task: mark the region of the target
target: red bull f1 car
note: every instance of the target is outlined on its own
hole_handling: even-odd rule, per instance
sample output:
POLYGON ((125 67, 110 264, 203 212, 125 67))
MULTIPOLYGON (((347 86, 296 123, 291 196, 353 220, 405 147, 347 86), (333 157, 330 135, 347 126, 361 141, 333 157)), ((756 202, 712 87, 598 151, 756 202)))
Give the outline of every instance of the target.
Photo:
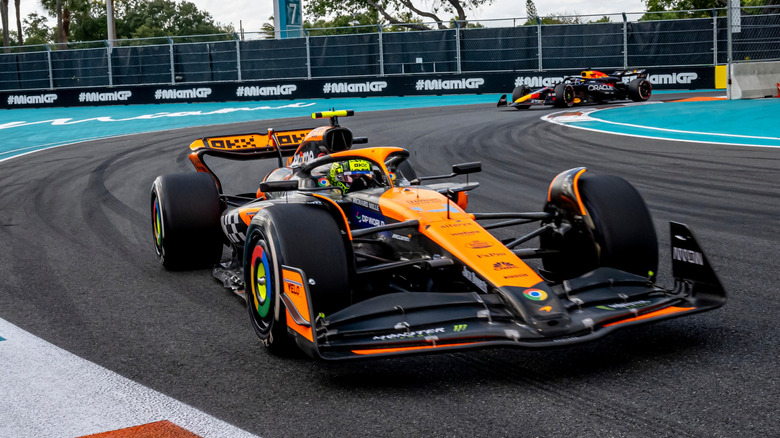
POLYGON ((165 268, 175 270, 209 267, 220 282, 246 299, 250 325, 270 352, 282 353, 300 349, 315 358, 330 360, 367 358, 501 346, 529 348, 567 346, 597 339, 620 329, 714 309, 726 303, 726 293, 691 231, 681 223, 670 224, 673 288, 657 285, 658 243, 649 211, 637 190, 620 177, 595 174, 581 167, 564 171, 552 180, 540 211, 483 213, 468 211, 468 193, 480 185, 469 178, 482 169, 479 162, 455 164, 449 174, 420 176, 408 162, 409 151, 396 147, 351 147, 366 142, 338 123, 338 118, 352 115, 351 110, 315 113, 314 118, 330 118, 330 125, 314 128, 203 138, 191 143, 189 157, 197 172, 159 176, 153 183, 150 202, 155 254, 165 268), (255 193, 223 194, 220 180, 206 163, 204 157, 237 160, 276 160, 279 166, 265 177, 255 193), (517 229, 509 238, 498 238, 493 231, 517 229))
POLYGON ((583 71, 580 76, 565 77, 560 83, 533 91, 528 85, 522 85, 515 88, 512 94, 512 101, 508 103, 506 95, 502 95, 497 106, 509 106, 519 109, 527 109, 534 105, 552 105, 559 108, 566 108, 581 104, 590 103, 598 104, 622 100, 631 100, 637 102, 647 101, 650 97, 652 92, 652 84, 647 80, 646 70, 624 70, 616 71, 609 75, 599 71, 591 70, 583 71), (624 82, 624 78, 636 77, 628 83, 624 82))

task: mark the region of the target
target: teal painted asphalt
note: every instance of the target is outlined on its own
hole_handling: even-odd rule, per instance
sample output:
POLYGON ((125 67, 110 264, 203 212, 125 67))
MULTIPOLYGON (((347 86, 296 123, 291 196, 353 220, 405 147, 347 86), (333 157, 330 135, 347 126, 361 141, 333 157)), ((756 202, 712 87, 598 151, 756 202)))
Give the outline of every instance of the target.
MULTIPOLYGON (((332 109, 354 109, 359 112, 452 105, 484 104, 497 102, 499 95, 486 95, 381 97, 279 101, 179 104, 0 110, 0 161, 39 150, 90 140, 140 133, 191 127, 294 117, 308 117, 312 112, 332 109)), ((576 109, 584 114, 579 117, 552 117, 552 121, 574 127, 611 133, 665 139, 759 146, 780 146, 780 124, 777 119, 780 109, 780 99, 761 99, 757 100, 655 103, 604 109, 594 105, 576 109)), ((538 114, 551 115, 550 111, 544 110, 538 114)))
POLYGON ((607 132, 636 136, 684 141, 741 145, 780 147, 780 99, 757 99, 753 100, 675 102, 638 105, 587 112, 585 118, 565 122, 566 125, 607 132))
MULTIPOLYGON (((365 98, 321 99, 290 101, 237 102, 215 103, 181 104, 26 109, 0 110, 0 161, 34 151, 90 140, 124 135, 191 127, 295 117, 308 117, 313 112, 331 109, 353 109, 360 112, 449 105, 465 105, 498 101, 498 95, 464 95, 460 96, 369 97, 365 98)), ((265 128, 257 128, 264 132, 265 128)))

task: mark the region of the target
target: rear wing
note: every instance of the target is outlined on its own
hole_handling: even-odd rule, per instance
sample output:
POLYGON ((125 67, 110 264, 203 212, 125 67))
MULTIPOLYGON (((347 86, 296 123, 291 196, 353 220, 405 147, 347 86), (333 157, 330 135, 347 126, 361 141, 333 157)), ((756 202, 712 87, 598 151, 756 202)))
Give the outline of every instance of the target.
POLYGON ((646 69, 636 69, 632 70, 618 70, 610 74, 610 76, 618 77, 635 76, 639 78, 643 78, 647 77, 646 69))
POLYGON ((270 128, 265 134, 254 133, 200 138, 190 145, 191 152, 188 157, 195 167, 197 171, 211 174, 215 181, 220 192, 223 191, 219 179, 204 161, 203 157, 207 155, 233 160, 254 160, 276 158, 279 163, 279 167, 283 166, 283 158, 293 156, 296 151, 308 134, 316 128, 307 128, 276 131, 270 128))

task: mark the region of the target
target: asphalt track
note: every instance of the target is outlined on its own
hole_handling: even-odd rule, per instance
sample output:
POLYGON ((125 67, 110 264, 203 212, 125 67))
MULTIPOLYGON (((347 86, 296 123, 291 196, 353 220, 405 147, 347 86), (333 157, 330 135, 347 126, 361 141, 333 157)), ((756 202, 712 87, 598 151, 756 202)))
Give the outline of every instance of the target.
MULTIPOLYGON (((185 147, 194 137, 261 130, 255 123, 185 129, 88 142, 0 163, 0 304, 5 320, 63 349, 237 427, 262 436, 778 436, 778 338, 780 242, 777 195, 780 149, 627 138, 539 122, 540 111, 497 110, 492 104, 363 113, 341 121, 375 145, 408 146, 419 174, 447 173, 450 163, 482 160, 481 187, 472 195, 471 211, 536 210, 542 205, 549 182, 557 172, 577 166, 625 177, 643 193, 656 221, 662 254, 669 254, 668 220, 682 221, 692 227, 731 296, 728 304, 716 311, 623 331, 594 343, 561 350, 530 351, 502 349, 342 364, 318 364, 306 358, 283 359, 267 355, 250 332, 243 301, 220 287, 207 272, 166 273, 154 260, 148 211, 150 182, 159 174, 190 170, 185 147)), ((309 126, 311 119, 297 118, 262 123, 279 128, 309 126)), ((662 259, 660 281, 669 283, 669 262, 662 259)))

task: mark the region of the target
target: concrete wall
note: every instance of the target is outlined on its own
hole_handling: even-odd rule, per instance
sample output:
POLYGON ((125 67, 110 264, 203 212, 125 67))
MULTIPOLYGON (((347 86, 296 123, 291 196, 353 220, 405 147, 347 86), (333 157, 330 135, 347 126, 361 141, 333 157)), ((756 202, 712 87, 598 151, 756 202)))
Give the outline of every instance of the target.
POLYGON ((752 62, 748 63, 738 63, 732 64, 731 79, 731 99, 745 99, 770 97, 778 95, 778 83, 780 83, 780 62, 752 62))

